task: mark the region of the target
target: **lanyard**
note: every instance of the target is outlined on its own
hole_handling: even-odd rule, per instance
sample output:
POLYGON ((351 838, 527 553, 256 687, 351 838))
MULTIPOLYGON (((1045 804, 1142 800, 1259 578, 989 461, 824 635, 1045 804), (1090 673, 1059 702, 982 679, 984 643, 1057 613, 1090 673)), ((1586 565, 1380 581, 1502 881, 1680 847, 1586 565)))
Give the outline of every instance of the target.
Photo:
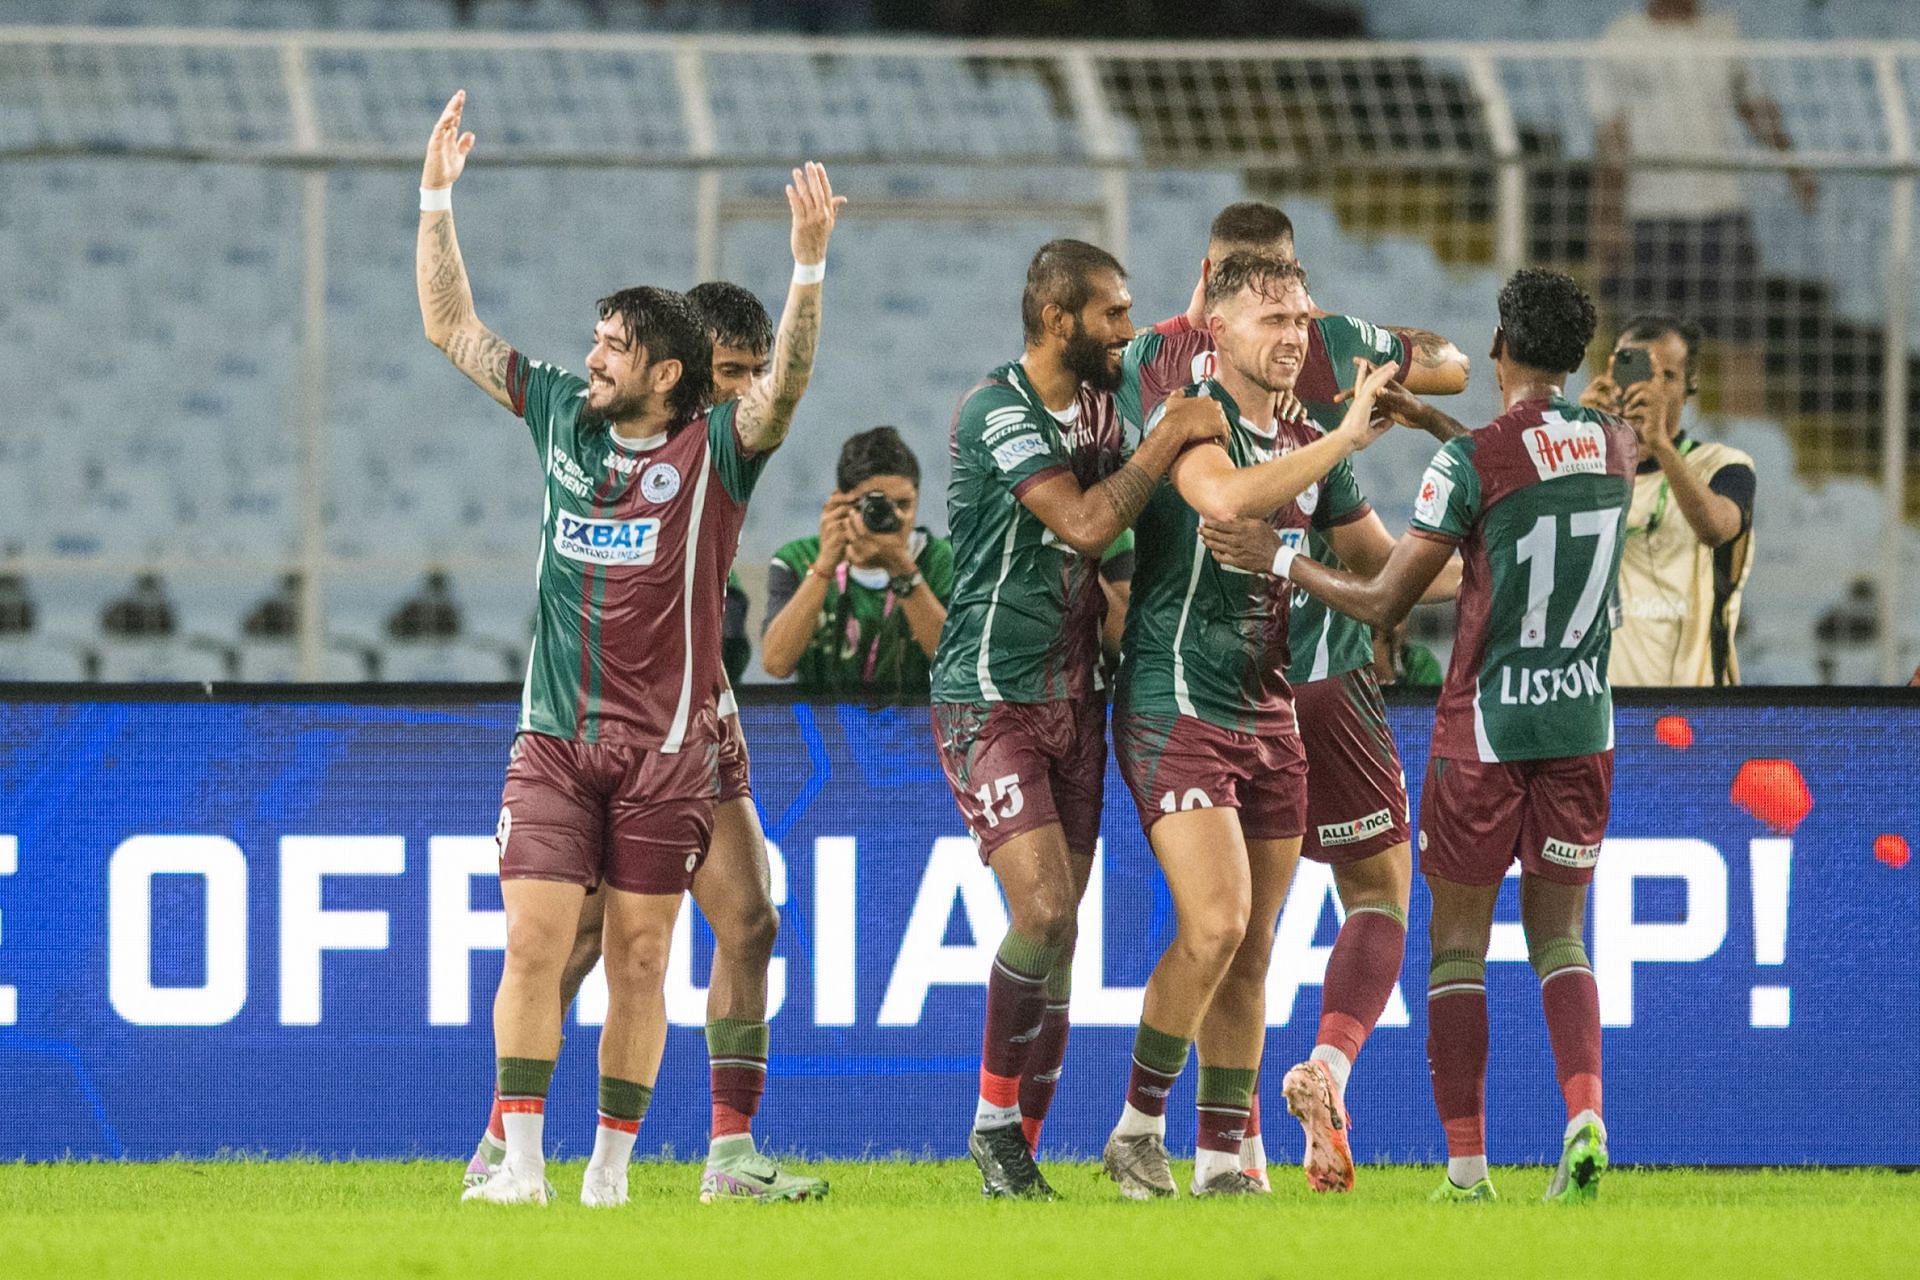
MULTIPOLYGON (((864 662, 861 679, 863 684, 871 682, 877 663, 878 653, 886 626, 898 601, 890 585, 884 596, 880 623, 876 628, 864 662)), ((849 565, 844 561, 835 569, 835 581, 843 603, 848 607, 847 623, 853 625, 849 590, 849 565)))
MULTIPOLYGON (((1636 527, 1629 524, 1626 532, 1629 537, 1639 534, 1650 539, 1660 526, 1667 512, 1670 496, 1670 482, 1663 473, 1654 510, 1644 525, 1636 527)), ((1691 452, 1696 443, 1693 439, 1684 440, 1679 452, 1683 457, 1691 452)))

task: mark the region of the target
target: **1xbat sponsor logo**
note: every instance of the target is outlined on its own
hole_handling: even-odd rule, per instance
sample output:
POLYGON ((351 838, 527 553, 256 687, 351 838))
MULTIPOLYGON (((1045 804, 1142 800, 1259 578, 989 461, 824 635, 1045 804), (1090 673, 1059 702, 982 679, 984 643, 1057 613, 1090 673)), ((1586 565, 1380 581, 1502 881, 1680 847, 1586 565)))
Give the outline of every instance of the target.
POLYGON ((657 519, 626 520, 582 518, 561 514, 558 518, 554 538, 554 548, 562 555, 577 562, 607 565, 647 565, 653 563, 657 555, 659 523, 657 519))

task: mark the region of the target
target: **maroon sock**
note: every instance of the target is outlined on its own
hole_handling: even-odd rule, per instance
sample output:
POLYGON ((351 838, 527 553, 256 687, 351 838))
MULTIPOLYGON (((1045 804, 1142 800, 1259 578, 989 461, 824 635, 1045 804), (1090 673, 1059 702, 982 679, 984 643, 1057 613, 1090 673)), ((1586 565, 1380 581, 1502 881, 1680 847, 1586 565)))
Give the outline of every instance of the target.
POLYGON ((979 1093, 983 1102, 997 1109, 1015 1109, 1018 1105, 1020 1079, 1041 1026, 1047 1001, 1046 984, 1054 956, 1054 951, 1009 930, 991 968, 988 982, 979 1093))
POLYGON ((1045 1007, 1039 1033, 1032 1044, 1019 1088, 1019 1106, 1029 1150, 1037 1152, 1040 1132, 1055 1094, 1062 1071, 1069 1032, 1068 1004, 1050 1002, 1045 1007))
POLYGON ((1436 1108, 1443 1123, 1450 1158, 1485 1155, 1484 1116, 1485 1076, 1488 1051, 1488 1021, 1483 958, 1469 952, 1441 951, 1434 956, 1428 992, 1429 1034, 1427 1048, 1436 1108))
POLYGON ((1542 1004, 1556 1066, 1556 1074, 1564 1096, 1569 1120, 1584 1110, 1602 1111, 1601 1061, 1601 1031, 1597 985, 1592 971, 1582 966, 1569 966, 1547 974, 1541 981, 1542 1004))
POLYGON ((1196 1145, 1198 1149, 1238 1155, 1246 1132, 1248 1112, 1233 1106, 1210 1103, 1199 1107, 1196 1145))
POLYGON ((1406 935, 1405 920, 1383 908, 1362 908, 1350 912, 1342 925, 1328 963, 1323 987, 1322 1008, 1316 1043, 1337 1049, 1352 1065, 1387 1004, 1402 967, 1406 935))

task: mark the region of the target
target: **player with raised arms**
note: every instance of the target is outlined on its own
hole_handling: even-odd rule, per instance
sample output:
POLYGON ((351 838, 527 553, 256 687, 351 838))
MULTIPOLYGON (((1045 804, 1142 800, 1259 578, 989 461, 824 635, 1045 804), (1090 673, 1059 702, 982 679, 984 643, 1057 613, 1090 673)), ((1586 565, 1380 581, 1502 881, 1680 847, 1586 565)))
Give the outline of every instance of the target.
POLYGON ((602 298, 584 380, 521 355, 478 320, 452 225, 451 194, 475 139, 459 129, 465 93, 452 97, 431 136, 423 169, 416 275, 425 334, 460 370, 528 424, 547 479, 535 635, 497 831, 509 938, 494 1018, 505 1153, 498 1167, 462 1198, 499 1203, 545 1203, 543 1107, 562 1033, 561 984, 589 888, 605 896, 603 936, 610 1005, 600 1041, 600 1120, 580 1199, 604 1207, 627 1201, 627 1163, 656 1077, 666 1031, 663 980, 675 917, 709 844, 718 779, 722 588, 753 488, 769 455, 783 442, 810 375, 818 338, 825 251, 839 205, 822 168, 809 163, 788 188, 796 267, 770 374, 735 401, 710 408, 712 350, 704 319, 682 294, 646 286, 602 298))
MULTIPOLYGON (((827 1193, 825 1181, 788 1173, 756 1150, 750 1130, 765 1087, 769 1033, 766 1019, 767 975, 780 920, 771 898, 765 839, 751 792, 748 752, 732 690, 723 681, 717 708, 722 737, 718 757, 719 787, 708 854, 696 870, 690 893, 714 933, 715 949, 707 996, 711 1094, 710 1144, 701 1187, 702 1200, 735 1197, 772 1200, 813 1199, 827 1193)), ((774 324, 758 298, 739 285, 718 281, 696 285, 687 295, 705 321, 711 348, 714 403, 735 401, 770 370, 774 324)), ((562 1009, 571 1007, 582 983, 600 959, 605 895, 588 894, 561 981, 562 1009)), ((466 1171, 466 1186, 476 1185, 497 1168, 506 1151, 500 1100, 496 1094, 487 1126, 466 1171)))
MULTIPOLYGON (((1286 1102, 1305 1130, 1303 1164, 1309 1186, 1318 1191, 1350 1191, 1355 1183, 1344 1094, 1354 1062, 1390 998, 1403 963, 1412 863, 1405 778, 1374 671, 1370 629, 1295 590, 1287 618, 1291 659, 1287 673, 1307 764, 1307 815, 1300 856, 1331 865, 1344 916, 1325 974, 1315 1046, 1281 1081, 1286 1102)), ((1380 389, 1375 410, 1447 440, 1466 429, 1407 393, 1452 394, 1466 389, 1470 362, 1453 342, 1426 329, 1385 327, 1315 307, 1304 360, 1292 391, 1313 423, 1326 432, 1337 429, 1355 384, 1357 361, 1397 366, 1396 378, 1380 389)), ((1383 567, 1395 543, 1349 467, 1339 467, 1299 498, 1310 518, 1305 545, 1310 558, 1370 574, 1383 567)), ((1229 204, 1214 218, 1190 313, 1159 324, 1141 345, 1205 333, 1204 292, 1214 265, 1241 251, 1295 258, 1293 223, 1281 209, 1262 201, 1229 204)), ((1281 537, 1267 520, 1206 522, 1200 533, 1218 560, 1255 572, 1266 572, 1281 537)), ((1264 1181, 1266 1161, 1257 1088, 1243 1145, 1243 1169, 1264 1181)), ((1458 561, 1450 561, 1422 601, 1451 600, 1460 581, 1458 561)), ((1210 355, 1196 362, 1195 377, 1210 370, 1210 355)))
MULTIPOLYGON (((1209 399, 1175 396, 1157 427, 1130 449, 1114 401, 1133 332, 1125 272, 1113 255, 1082 241, 1062 239, 1044 244, 1031 261, 1022 298, 1023 355, 995 369, 963 398, 953 422, 948 509, 957 578, 931 672, 932 718, 937 747, 963 817, 1005 892, 1011 919, 988 979, 980 1091, 969 1143, 987 1197, 1051 1197, 1022 1124, 1022 1079, 1034 1068, 1050 998, 1064 1012, 1077 910, 1096 848, 1106 759, 1105 708, 1099 673, 1101 624, 1106 602, 1099 581, 1099 558, 1134 519, 1180 449, 1226 431, 1218 405, 1209 399)), ((1050 1056, 1033 1074, 1052 1075, 1060 1060, 1050 1056)))
POLYGON ((1380 572, 1369 577, 1325 567, 1284 548, 1274 569, 1332 608, 1378 627, 1392 626, 1419 600, 1457 547, 1464 561, 1457 638, 1437 708, 1420 817, 1420 865, 1432 896, 1428 1061, 1450 1160, 1436 1200, 1493 1200, 1486 1164, 1484 1091, 1488 1044, 1485 960, 1499 886, 1516 857, 1521 865, 1521 914, 1568 1118, 1559 1165, 1547 1191, 1548 1200, 1592 1200, 1607 1163, 1597 986, 1582 942, 1587 894, 1609 815, 1613 736, 1609 614, 1636 461, 1635 434, 1625 422, 1565 400, 1561 384, 1580 365, 1596 324, 1593 303, 1572 279, 1554 272, 1522 269, 1502 289, 1492 355, 1505 412, 1488 426, 1444 445, 1422 480, 1411 527, 1380 572))
POLYGON ((1325 435, 1303 417, 1279 418, 1274 406, 1293 389, 1308 350, 1312 311, 1304 272, 1292 258, 1245 253, 1228 256, 1208 278, 1205 301, 1216 370, 1196 391, 1219 404, 1231 427, 1226 440, 1183 451, 1136 525, 1136 569, 1115 703, 1115 752, 1174 902, 1175 932, 1147 983, 1124 1109, 1102 1159, 1124 1196, 1141 1199, 1177 1194, 1164 1141, 1166 1099, 1198 1038, 1200 1137, 1192 1190, 1197 1196, 1265 1192, 1265 1185, 1242 1170, 1241 1147, 1265 1036, 1264 992, 1276 921, 1297 861, 1305 817, 1307 768, 1287 682, 1289 585, 1215 560, 1198 534, 1205 523, 1251 519, 1266 522, 1298 545, 1311 519, 1299 500, 1379 434, 1372 422, 1372 398, 1397 372, 1391 365, 1369 371, 1338 429, 1325 435))

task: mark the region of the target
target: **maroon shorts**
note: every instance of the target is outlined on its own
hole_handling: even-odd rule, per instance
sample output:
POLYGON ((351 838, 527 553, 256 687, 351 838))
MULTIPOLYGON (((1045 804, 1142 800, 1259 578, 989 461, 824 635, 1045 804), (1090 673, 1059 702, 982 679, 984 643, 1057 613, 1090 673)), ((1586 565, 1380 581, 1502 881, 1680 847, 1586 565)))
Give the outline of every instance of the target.
POLYGON ((581 885, 591 891, 603 882, 623 891, 644 894, 675 894, 688 888, 709 844, 716 784, 717 743, 694 741, 673 755, 622 745, 579 743, 525 731, 516 737, 508 768, 496 836, 502 879, 542 879, 581 885))
POLYGON ((718 791, 716 803, 721 804, 740 798, 752 798, 748 752, 739 716, 736 711, 719 717, 720 738, 717 757, 718 791))
POLYGON ((1115 751, 1122 774, 1132 792, 1144 832, 1167 813, 1215 806, 1238 809, 1242 834, 1249 839, 1278 840, 1302 835, 1307 803, 1307 763, 1299 736, 1292 732, 1257 735, 1224 728, 1195 717, 1154 715, 1120 711, 1115 719, 1115 751))
POLYGON ((1364 665, 1347 673, 1294 686, 1295 710, 1308 767, 1307 809, 1302 857, 1337 865, 1360 861, 1409 840, 1408 804, 1404 772, 1386 716, 1384 701, 1371 668, 1364 665))
POLYGON ((1058 823, 1071 853, 1090 857, 1097 845, 1106 765, 1106 706, 1100 701, 1034 703, 934 703, 931 709, 934 733, 942 764, 965 822, 978 843, 984 861, 1012 837, 1058 823))
POLYGON ((1613 762, 1611 750, 1580 756, 1509 762, 1484 762, 1435 758, 1430 761, 1423 790, 1419 842, 1421 873, 1464 885, 1499 884, 1517 856, 1524 873, 1569 886, 1590 884, 1609 816, 1613 762))

